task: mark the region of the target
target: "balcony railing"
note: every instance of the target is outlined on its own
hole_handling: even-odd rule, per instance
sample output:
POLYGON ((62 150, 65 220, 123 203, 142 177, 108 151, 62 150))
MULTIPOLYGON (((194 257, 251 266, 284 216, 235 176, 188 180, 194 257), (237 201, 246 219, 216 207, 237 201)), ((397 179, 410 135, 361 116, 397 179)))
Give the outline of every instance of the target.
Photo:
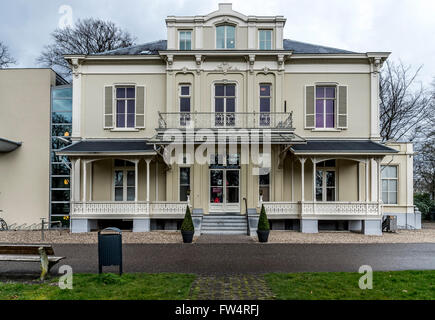
POLYGON ((163 214, 177 214, 184 215, 186 210, 187 202, 166 202, 162 201, 156 202, 135 202, 99 201, 97 202, 92 201, 88 202, 71 202, 71 215, 83 216, 87 215, 108 216, 119 215, 125 216, 163 214))
POLYGON ((309 215, 332 216, 378 216, 382 214, 381 209, 381 205, 377 202, 347 202, 341 201, 333 202, 307 201, 305 202, 263 202, 268 215, 309 215))
POLYGON ((189 124, 196 129, 207 129, 211 128, 216 129, 224 128, 245 129, 282 129, 289 130, 293 129, 292 117, 292 113, 276 112, 267 113, 263 112, 259 113, 253 112, 171 112, 167 113, 159 113, 159 129, 185 129, 189 124))

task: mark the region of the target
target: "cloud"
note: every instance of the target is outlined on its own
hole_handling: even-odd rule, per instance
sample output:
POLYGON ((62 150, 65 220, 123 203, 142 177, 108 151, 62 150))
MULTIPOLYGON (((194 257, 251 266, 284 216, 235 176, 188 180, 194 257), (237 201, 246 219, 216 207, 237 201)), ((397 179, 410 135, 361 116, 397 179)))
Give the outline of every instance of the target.
MULTIPOLYGON (((431 0, 375 0, 327 0, 282 0, 233 0, 233 9, 247 15, 284 15, 287 19, 284 35, 286 38, 362 52, 371 51, 392 51, 394 60, 402 59, 404 63, 416 66, 425 64, 420 77, 423 82, 429 83, 434 75, 435 65, 435 44, 433 40, 435 32, 435 20, 432 15, 435 10, 435 1, 431 0)), ((166 39, 165 17, 169 15, 203 15, 217 9, 217 3, 226 1, 199 0, 161 1, 127 0, 120 1, 112 0, 32 0, 16 0, 3 2, 0 14, 0 40, 5 42, 19 63, 18 67, 34 67, 36 58, 44 47, 50 40, 50 34, 58 25, 61 15, 58 11, 62 5, 71 5, 74 19, 96 17, 111 20, 137 37, 137 43, 162 39, 166 39)))

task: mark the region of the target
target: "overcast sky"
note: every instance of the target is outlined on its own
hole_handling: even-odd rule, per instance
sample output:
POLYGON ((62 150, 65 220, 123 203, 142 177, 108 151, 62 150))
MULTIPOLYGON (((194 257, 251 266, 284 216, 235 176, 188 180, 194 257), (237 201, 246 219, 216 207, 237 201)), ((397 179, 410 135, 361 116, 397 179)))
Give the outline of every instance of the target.
POLYGON ((204 15, 216 10, 219 2, 233 2, 233 9, 247 15, 284 15, 287 19, 284 31, 285 38, 361 52, 374 51, 392 51, 390 59, 396 61, 400 60, 415 67, 424 65, 419 80, 427 85, 435 75, 435 0, 281 0, 244 0, 224 1, 202 0, 162 0, 158 1, 136 0, 20 0, 9 1, 2 0, 0 12, 0 40, 8 45, 12 54, 19 63, 13 67, 36 67, 35 60, 45 44, 50 42, 49 34, 57 27, 60 19, 59 8, 64 4, 72 7, 74 21, 80 18, 95 17, 111 20, 137 37, 136 44, 166 38, 165 19, 166 15, 204 15))

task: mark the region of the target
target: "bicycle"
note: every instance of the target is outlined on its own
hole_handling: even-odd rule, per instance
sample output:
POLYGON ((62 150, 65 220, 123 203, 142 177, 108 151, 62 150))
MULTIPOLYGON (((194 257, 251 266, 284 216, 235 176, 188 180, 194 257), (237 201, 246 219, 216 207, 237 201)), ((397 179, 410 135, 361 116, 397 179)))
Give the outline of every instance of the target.
MULTIPOLYGON (((0 231, 4 231, 8 230, 8 228, 7 224, 4 219, 0 218, 0 231)), ((0 210, 0 213, 4 211, 2 210, 0 210)))

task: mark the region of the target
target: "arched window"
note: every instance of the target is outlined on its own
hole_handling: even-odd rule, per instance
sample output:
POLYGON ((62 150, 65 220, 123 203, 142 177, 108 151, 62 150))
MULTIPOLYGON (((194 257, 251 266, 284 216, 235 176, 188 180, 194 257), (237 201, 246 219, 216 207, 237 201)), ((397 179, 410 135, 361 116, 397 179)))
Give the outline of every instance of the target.
POLYGON ((235 27, 231 25, 221 25, 216 27, 216 48, 219 49, 234 49, 235 47, 235 27))

